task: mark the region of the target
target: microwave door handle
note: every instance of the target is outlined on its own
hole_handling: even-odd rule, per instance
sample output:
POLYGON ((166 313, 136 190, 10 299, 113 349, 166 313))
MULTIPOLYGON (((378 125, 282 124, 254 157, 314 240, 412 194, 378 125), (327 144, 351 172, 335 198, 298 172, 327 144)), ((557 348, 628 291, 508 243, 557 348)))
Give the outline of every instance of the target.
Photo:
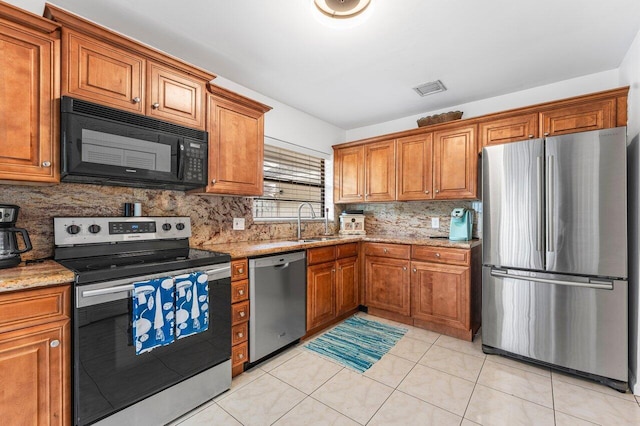
POLYGON ((185 149, 184 142, 181 140, 178 145, 178 180, 183 182, 184 178, 185 158, 186 156, 184 151, 185 149))

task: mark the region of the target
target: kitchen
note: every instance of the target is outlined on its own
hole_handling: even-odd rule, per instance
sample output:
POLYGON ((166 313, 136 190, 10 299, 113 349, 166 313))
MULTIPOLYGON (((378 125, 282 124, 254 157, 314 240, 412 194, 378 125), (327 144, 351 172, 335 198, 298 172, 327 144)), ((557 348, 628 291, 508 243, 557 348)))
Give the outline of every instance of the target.
MULTIPOLYGON (((23 259, 38 259, 51 256, 53 251, 52 217, 107 216, 122 216, 122 203, 137 202, 141 204, 142 216, 190 216, 192 224, 191 246, 203 247, 216 243, 228 246, 231 253, 233 243, 257 240, 294 240, 297 229, 295 221, 274 223, 254 220, 252 199, 243 197, 193 196, 181 191, 164 191, 130 187, 98 186, 66 182, 62 185, 46 186, 34 186, 2 185, 3 203, 21 206, 18 226, 28 229, 34 249, 23 255, 23 259), (245 218, 245 230, 232 230, 232 218, 245 218)), ((546 85, 513 92, 496 98, 479 97, 482 101, 468 101, 459 106, 447 105, 443 112, 453 108, 465 110, 465 119, 531 105, 629 86, 627 123, 630 146, 628 156, 632 165, 636 163, 638 126, 637 111, 639 100, 637 89, 640 58, 637 36, 634 44, 621 46, 621 62, 609 70, 546 85)), ((255 118, 264 114, 264 133, 266 142, 293 141, 327 155, 327 181, 331 181, 330 162, 331 146, 349 141, 366 139, 414 128, 416 117, 441 112, 435 108, 416 111, 433 111, 427 114, 407 114, 406 118, 358 127, 346 131, 230 82, 226 82, 225 87, 260 102, 251 104, 253 110, 259 110, 255 118), (282 121, 293 121, 295 125, 284 126, 282 121), (274 108, 270 112, 264 112, 266 104, 274 108)), ((397 235, 421 233, 423 238, 432 235, 446 235, 451 211, 454 207, 474 208, 471 199, 463 202, 439 201, 395 202, 381 204, 350 203, 348 209, 365 210, 368 234, 392 233, 397 235), (416 230, 416 223, 431 223, 433 219, 438 219, 442 228, 437 233, 428 227, 416 230)), ((66 7, 99 22, 100 12, 104 13, 105 27, 117 28, 108 18, 118 14, 103 5, 98 7, 96 16, 85 13, 79 4, 75 10, 70 2, 66 7)), ((632 285, 637 273, 635 262, 631 261, 638 253, 633 232, 637 232, 637 226, 630 222, 630 250, 629 274, 632 285)), ((637 317, 637 289, 634 298, 633 285, 630 292, 631 307, 630 312, 632 337, 637 317)), ((308 222, 305 237, 324 234, 324 224, 320 222, 308 222)), ((630 365, 632 372, 637 364, 637 336, 629 341, 631 350, 630 365)), ((30 5, 12 2, 41 16, 45 5, 40 2, 30 5)), ((637 202, 633 190, 636 186, 630 185, 630 212, 637 202)), ((143 40, 143 35, 121 30, 123 34, 143 40)), ((230 94, 221 89, 217 96, 228 101, 230 94)), ((475 229, 476 236, 482 236, 478 225, 482 220, 478 216, 475 229)), ((331 224, 331 233, 336 234, 339 226, 336 221, 331 224)), ((326 192, 329 199, 333 191, 329 182, 326 192)), ((635 167, 629 167, 629 176, 633 179, 635 167)), ((198 63, 186 55, 183 59, 198 63)), ((210 65, 211 71, 219 71, 216 67, 210 65)), ((309 243, 309 248, 322 246, 309 243)), ((336 215, 342 210, 339 204, 336 215)))

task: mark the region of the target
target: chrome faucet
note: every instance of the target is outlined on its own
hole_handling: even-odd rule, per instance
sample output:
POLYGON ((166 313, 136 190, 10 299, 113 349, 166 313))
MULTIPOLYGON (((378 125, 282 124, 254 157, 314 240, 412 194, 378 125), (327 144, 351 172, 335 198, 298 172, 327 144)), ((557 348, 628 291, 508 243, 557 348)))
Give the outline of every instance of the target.
POLYGON ((312 218, 316 218, 315 213, 311 204, 312 203, 306 202, 304 202, 299 205, 298 209, 297 222, 297 239, 300 240, 301 238, 301 210, 304 205, 308 205, 311 211, 312 218))

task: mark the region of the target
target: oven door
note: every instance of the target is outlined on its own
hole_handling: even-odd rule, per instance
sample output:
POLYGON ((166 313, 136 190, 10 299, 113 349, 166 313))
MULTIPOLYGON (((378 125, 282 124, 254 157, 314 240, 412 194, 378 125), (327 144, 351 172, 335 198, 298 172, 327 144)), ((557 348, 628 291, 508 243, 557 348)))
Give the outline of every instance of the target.
POLYGON ((207 271, 209 278, 210 327, 207 331, 178 340, 167 346, 159 347, 137 356, 132 341, 132 306, 131 293, 134 282, 165 276, 172 276, 195 271, 185 270, 109 282, 78 286, 75 291, 74 336, 74 410, 76 425, 86 425, 108 416, 230 359, 231 355, 231 293, 228 263, 196 269, 207 271))

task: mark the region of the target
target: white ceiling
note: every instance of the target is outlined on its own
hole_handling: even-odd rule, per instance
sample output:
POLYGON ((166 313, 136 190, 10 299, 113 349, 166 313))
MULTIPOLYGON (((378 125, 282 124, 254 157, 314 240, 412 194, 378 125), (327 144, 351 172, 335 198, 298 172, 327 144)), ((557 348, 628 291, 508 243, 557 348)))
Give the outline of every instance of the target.
POLYGON ((640 27, 640 0, 439 0, 372 0, 372 7, 365 21, 352 28, 332 28, 321 20, 311 0, 56 0, 52 3, 209 70, 223 77, 347 130, 521 90, 602 71, 618 68, 640 27), (441 79, 449 91, 422 98, 413 91, 412 87, 436 79, 441 79))

